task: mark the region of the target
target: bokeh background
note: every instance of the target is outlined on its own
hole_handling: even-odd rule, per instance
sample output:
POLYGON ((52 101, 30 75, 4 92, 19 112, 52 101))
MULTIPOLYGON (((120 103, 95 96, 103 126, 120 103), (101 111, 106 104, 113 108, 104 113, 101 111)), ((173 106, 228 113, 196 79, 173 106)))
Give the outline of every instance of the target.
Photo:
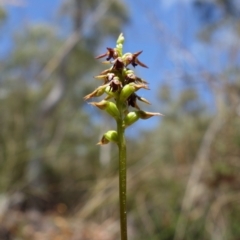
POLYGON ((240 0, 140 0, 136 1, 106 0, 0 0, 0 240, 119 240, 118 185, 118 167, 117 148, 111 144, 101 147, 95 146, 104 132, 115 127, 112 119, 83 101, 83 97, 100 84, 93 77, 106 67, 93 57, 105 52, 105 47, 114 47, 116 39, 122 31, 125 36, 124 52, 143 51, 140 58, 150 69, 136 68, 137 74, 149 82, 151 91, 140 91, 140 95, 151 101, 151 106, 140 105, 143 110, 164 113, 164 117, 141 121, 127 130, 128 170, 128 223, 130 240, 240 240, 240 102, 240 0))

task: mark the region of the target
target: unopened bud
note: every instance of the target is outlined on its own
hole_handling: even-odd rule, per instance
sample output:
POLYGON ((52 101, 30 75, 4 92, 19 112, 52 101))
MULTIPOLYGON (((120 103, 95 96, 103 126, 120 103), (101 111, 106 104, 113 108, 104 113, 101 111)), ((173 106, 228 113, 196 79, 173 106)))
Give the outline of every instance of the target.
POLYGON ((118 38, 117 40, 117 44, 123 44, 124 42, 124 38, 123 33, 121 33, 118 38))
POLYGON ((122 54, 124 39, 124 37, 122 33, 121 33, 118 38, 116 44, 116 50, 118 54, 118 56, 120 56, 121 58, 122 54))
POLYGON ((101 139, 102 140, 98 143, 96 144, 98 145, 102 145, 110 143, 108 142, 113 142, 117 143, 118 141, 118 134, 117 132, 113 130, 109 130, 109 131, 105 133, 101 139))
POLYGON ((142 88, 147 89, 148 89, 147 85, 143 84, 140 84, 130 83, 126 85, 125 85, 121 91, 120 96, 120 101, 122 101, 122 102, 126 100, 127 100, 128 97, 133 93, 138 90, 142 88))
POLYGON ((123 56, 122 55, 123 48, 123 44, 120 43, 116 45, 116 50, 118 54, 119 57, 123 56))
POLYGON ((124 121, 125 127, 129 126, 136 122, 139 118, 139 114, 138 111, 132 111, 134 112, 129 112, 124 119, 124 121))
POLYGON ((123 47, 123 44, 120 43, 116 45, 117 50, 120 50, 121 51, 123 47))
POLYGON ((102 110, 104 110, 110 115, 116 119, 119 119, 120 118, 120 114, 119 111, 116 106, 115 103, 109 101, 103 100, 99 102, 92 102, 88 104, 90 104, 97 107, 102 110))

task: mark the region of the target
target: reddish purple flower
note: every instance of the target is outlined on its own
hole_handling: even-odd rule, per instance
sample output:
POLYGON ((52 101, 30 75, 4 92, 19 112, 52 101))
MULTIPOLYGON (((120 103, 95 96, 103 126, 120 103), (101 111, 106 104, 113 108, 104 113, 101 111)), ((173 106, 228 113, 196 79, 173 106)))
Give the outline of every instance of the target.
POLYGON ((132 64, 133 68, 134 67, 138 65, 142 66, 143 67, 148 68, 146 65, 138 60, 138 56, 142 53, 142 51, 138 51, 140 52, 137 52, 133 54, 131 53, 132 54, 127 54, 125 59, 126 61, 126 65, 131 64, 132 64))
POLYGON ((101 59, 99 58, 107 57, 106 60, 108 61, 113 58, 114 59, 116 59, 118 57, 118 53, 117 53, 116 49, 111 48, 107 48, 108 51, 107 52, 96 57, 96 59, 101 59))

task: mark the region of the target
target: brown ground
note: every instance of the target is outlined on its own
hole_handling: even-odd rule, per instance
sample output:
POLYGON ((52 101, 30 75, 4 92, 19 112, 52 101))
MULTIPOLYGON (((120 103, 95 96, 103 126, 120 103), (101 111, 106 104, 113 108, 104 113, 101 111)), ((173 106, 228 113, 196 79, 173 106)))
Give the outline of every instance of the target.
POLYGON ((15 210, 8 210, 1 216, 0 221, 0 240, 114 240, 118 239, 119 229, 119 223, 113 220, 109 219, 99 224, 92 222, 86 222, 82 220, 77 217, 70 217, 65 215, 58 212, 48 212, 43 213, 33 210, 29 210, 24 212, 15 210))

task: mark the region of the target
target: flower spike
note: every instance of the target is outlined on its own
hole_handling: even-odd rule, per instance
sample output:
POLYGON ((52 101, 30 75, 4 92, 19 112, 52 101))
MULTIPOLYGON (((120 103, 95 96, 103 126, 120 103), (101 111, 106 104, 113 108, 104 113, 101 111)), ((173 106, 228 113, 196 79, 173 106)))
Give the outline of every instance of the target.
POLYGON ((96 59, 106 58, 106 60, 102 63, 111 64, 111 67, 102 71, 98 76, 94 77, 103 81, 102 85, 97 88, 91 93, 85 96, 84 99, 86 100, 104 95, 104 100, 97 102, 90 102, 89 104, 107 112, 116 121, 117 127, 117 131, 111 130, 105 133, 97 144, 98 145, 104 145, 113 142, 117 144, 119 151, 119 189, 121 228, 121 240, 127 240, 127 227, 126 190, 127 181, 126 180, 127 171, 126 156, 126 143, 124 134, 126 128, 141 119, 147 119, 156 116, 162 116, 162 114, 157 112, 146 112, 141 110, 137 104, 137 100, 149 104, 151 103, 144 98, 137 95, 136 92, 140 89, 149 89, 147 81, 135 75, 134 68, 138 65, 145 68, 149 68, 137 58, 143 52, 127 53, 123 54, 124 35, 121 33, 117 40, 115 48, 107 47, 107 52, 96 57, 96 59), (136 111, 130 111, 130 107, 134 107, 136 111), (128 67, 133 65, 133 70, 128 67))

